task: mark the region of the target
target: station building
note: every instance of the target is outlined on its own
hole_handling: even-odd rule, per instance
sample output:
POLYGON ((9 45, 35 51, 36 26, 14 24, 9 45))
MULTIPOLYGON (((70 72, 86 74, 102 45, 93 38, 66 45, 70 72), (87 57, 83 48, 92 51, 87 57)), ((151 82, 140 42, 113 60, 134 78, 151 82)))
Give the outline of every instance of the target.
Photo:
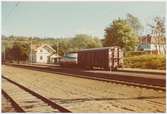
POLYGON ((50 64, 54 64, 58 62, 60 60, 60 56, 58 55, 56 50, 51 47, 50 45, 44 44, 42 45, 35 45, 31 47, 31 51, 32 51, 30 55, 30 61, 33 63, 50 64))

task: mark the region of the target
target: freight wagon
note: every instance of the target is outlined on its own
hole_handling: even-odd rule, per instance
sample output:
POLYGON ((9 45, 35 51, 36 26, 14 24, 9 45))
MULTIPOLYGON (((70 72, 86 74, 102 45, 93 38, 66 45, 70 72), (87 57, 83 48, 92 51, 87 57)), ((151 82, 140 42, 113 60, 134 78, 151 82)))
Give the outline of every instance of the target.
POLYGON ((95 69, 93 68, 100 69, 111 70, 115 70, 123 64, 123 54, 122 50, 118 47, 114 46, 116 47, 107 47, 101 48, 85 49, 78 52, 78 66, 81 67, 91 69, 95 69))
POLYGON ((61 61, 61 65, 63 66, 74 67, 72 66, 88 69, 98 69, 111 70, 115 70, 123 64, 123 54, 122 50, 118 47, 114 46, 116 47, 110 47, 98 48, 84 49, 77 52, 71 52, 67 54, 63 57, 61 61))

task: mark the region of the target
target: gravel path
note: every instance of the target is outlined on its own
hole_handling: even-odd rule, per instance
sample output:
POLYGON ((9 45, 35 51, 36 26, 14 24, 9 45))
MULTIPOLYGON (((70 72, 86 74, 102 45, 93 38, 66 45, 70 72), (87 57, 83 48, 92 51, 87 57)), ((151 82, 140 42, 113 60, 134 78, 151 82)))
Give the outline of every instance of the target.
MULTIPOLYGON (((7 77, 41 94, 46 97, 51 99, 62 106, 63 106, 73 112, 165 112, 165 92, 161 91, 151 90, 153 89, 147 89, 136 87, 123 85, 99 81, 92 80, 73 77, 56 74, 37 71, 30 70, 26 69, 11 67, 7 66, 3 66, 2 69, 2 74, 7 77)), ((2 82, 2 89, 4 85, 4 82, 2 82)))

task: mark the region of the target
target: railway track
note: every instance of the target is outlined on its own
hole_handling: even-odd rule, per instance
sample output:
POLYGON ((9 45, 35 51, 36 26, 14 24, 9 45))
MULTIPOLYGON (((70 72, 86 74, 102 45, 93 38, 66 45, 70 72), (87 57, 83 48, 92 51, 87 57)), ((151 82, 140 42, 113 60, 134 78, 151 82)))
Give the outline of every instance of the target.
MULTIPOLYGON (((6 100, 4 101, 4 104, 1 105, 6 105, 6 107, 4 108, 4 111, 1 112, 26 112, 14 101, 14 99, 13 99, 2 89, 3 100, 6 100), (6 109, 7 108, 7 109, 6 109)), ((3 108, 2 108, 3 109, 3 108)))
POLYGON ((76 74, 60 71, 62 70, 57 70, 52 67, 51 68, 47 67, 33 66, 16 65, 15 65, 14 66, 25 68, 31 69, 44 72, 55 73, 57 74, 69 76, 76 77, 89 79, 101 81, 109 82, 113 83, 126 85, 131 86, 135 86, 143 88, 158 90, 166 91, 166 88, 161 86, 157 86, 149 84, 147 84, 132 82, 119 80, 109 79, 111 78, 106 78, 95 76, 91 76, 76 74))
POLYGON ((109 82, 119 84, 131 86, 136 86, 149 89, 160 90, 165 91, 166 90, 165 87, 156 86, 144 84, 137 83, 131 82, 122 81, 109 79, 96 77, 92 77, 80 75, 76 75, 65 73, 59 72, 55 72, 58 74, 69 75, 70 76, 83 78, 95 80, 109 82))
POLYGON ((25 87, 22 85, 16 82, 11 80, 8 78, 4 76, 2 76, 2 80, 6 82, 3 84, 7 86, 5 87, 4 85, 2 92, 3 96, 10 101, 12 106, 15 110, 17 112, 72 112, 67 109, 59 105, 45 97, 36 92, 29 89, 30 88, 25 87))

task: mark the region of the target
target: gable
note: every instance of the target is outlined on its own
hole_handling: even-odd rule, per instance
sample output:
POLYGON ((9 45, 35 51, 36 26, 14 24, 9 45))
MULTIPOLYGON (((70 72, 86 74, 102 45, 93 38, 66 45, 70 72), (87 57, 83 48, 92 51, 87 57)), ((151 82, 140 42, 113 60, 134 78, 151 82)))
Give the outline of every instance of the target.
POLYGON ((39 47, 36 49, 37 54, 38 53, 50 53, 51 54, 56 53, 56 49, 55 51, 51 46, 47 45, 43 45, 39 47))
POLYGON ((49 53, 55 53, 56 51, 52 48, 49 46, 45 46, 42 48, 46 49, 49 53))
POLYGON ((44 48, 38 48, 36 52, 37 53, 43 53, 47 54, 48 53, 49 55, 50 52, 44 48))

